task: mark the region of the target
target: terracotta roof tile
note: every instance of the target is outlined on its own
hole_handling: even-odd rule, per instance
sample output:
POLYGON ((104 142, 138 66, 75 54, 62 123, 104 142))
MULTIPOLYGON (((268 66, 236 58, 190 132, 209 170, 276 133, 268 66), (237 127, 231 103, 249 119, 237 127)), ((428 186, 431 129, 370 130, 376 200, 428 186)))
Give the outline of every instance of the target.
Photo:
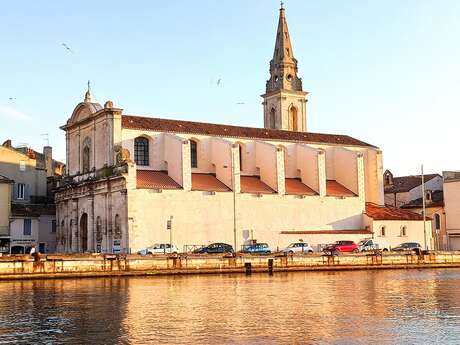
MULTIPOLYGON (((387 185, 384 187, 385 193, 398 193, 407 192, 418 186, 422 185, 422 179, 421 175, 413 175, 409 176, 393 177, 393 185, 387 185)), ((425 174, 424 177, 425 183, 436 177, 441 176, 437 174, 425 174)))
POLYGON ((168 176, 167 172, 163 171, 145 170, 137 170, 137 176, 136 178, 137 188, 158 189, 181 189, 181 186, 175 182, 172 178, 168 176))
POLYGON ((286 194, 295 195, 317 195, 317 193, 312 189, 306 185, 302 183, 300 179, 296 178, 286 178, 285 180, 286 194))
MULTIPOLYGON (((376 204, 370 203, 366 203, 366 209, 365 214, 371 218, 375 220, 423 220, 423 216, 417 213, 402 209, 388 206, 380 206, 376 204)), ((426 220, 430 220, 432 218, 426 217, 426 220)))
POLYGON ((240 182, 241 192, 244 193, 251 193, 272 194, 276 192, 263 182, 262 182, 258 176, 241 176, 240 178, 240 182))
POLYGON ((122 115, 122 127, 127 129, 150 130, 154 131, 179 133, 196 134, 229 137, 287 141, 296 141, 314 143, 323 143, 358 146, 375 147, 369 144, 345 135, 340 135, 289 131, 259 128, 245 127, 217 124, 165 119, 127 115, 122 115))
POLYGON ((230 191, 230 188, 229 188, 212 174, 192 173, 192 190, 207 191, 214 191, 223 192, 230 191))
POLYGON ((336 181, 334 180, 327 180, 326 183, 326 195, 329 196, 357 196, 353 192, 348 189, 336 181))
POLYGON ((341 230, 335 229, 333 230, 318 230, 296 231, 282 231, 279 233, 284 234, 306 235, 313 234, 363 234, 367 235, 373 233, 369 230, 363 229, 347 229, 341 230))

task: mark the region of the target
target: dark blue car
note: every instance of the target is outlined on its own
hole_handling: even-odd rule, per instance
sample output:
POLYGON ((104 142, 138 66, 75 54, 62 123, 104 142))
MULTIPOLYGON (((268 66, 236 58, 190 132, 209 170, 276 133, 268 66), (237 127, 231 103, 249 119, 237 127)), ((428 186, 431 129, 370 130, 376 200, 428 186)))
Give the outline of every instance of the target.
POLYGON ((272 253, 267 243, 257 243, 252 245, 246 246, 244 247, 241 252, 244 253, 264 254, 272 253))

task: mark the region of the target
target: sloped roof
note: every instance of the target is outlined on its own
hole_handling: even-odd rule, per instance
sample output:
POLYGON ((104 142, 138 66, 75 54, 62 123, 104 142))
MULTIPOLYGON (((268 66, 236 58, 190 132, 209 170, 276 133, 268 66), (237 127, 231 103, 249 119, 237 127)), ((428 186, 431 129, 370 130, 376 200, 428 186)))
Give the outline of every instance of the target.
MULTIPOLYGON (((431 194, 431 201, 426 201, 426 207, 440 207, 444 206, 443 191, 439 190, 437 191, 433 191, 431 194)), ((401 206, 401 208, 422 208, 423 206, 423 201, 422 196, 421 198, 415 199, 401 206)))
POLYGON ((230 191, 230 188, 229 188, 212 174, 196 173, 192 173, 192 190, 205 191, 212 191, 223 192, 230 191))
POLYGON ((167 172, 162 171, 146 170, 137 170, 136 177, 136 184, 137 188, 156 189, 181 189, 181 186, 175 182, 172 178, 168 176, 167 172))
POLYGON ((246 138, 268 140, 291 141, 297 141, 311 143, 322 143, 355 146, 376 147, 354 138, 344 135, 298 132, 270 129, 246 127, 227 125, 176 120, 126 115, 122 115, 122 127, 127 129, 148 130, 163 132, 168 132, 190 134, 197 134, 227 137, 246 138))
MULTIPOLYGON (((422 184, 422 175, 411 175, 409 176, 393 177, 393 184, 384 187, 385 193, 398 193, 407 192, 418 186, 422 184)), ((424 177, 425 183, 436 177, 440 177, 440 174, 425 174, 424 177)))
MULTIPOLYGON (((419 221, 423 220, 423 216, 417 213, 402 209, 388 206, 382 206, 372 203, 366 203, 366 209, 365 214, 371 218, 375 220, 415 220, 419 221)), ((430 218, 426 216, 426 220, 429 220, 430 218)))
POLYGON ((286 194, 293 195, 317 195, 317 193, 312 189, 303 183, 302 183, 300 179, 296 178, 286 178, 285 181, 286 194))
POLYGON ((263 182, 262 182, 258 176, 240 176, 240 188, 242 193, 252 193, 257 194, 255 193, 266 194, 272 194, 276 192, 263 182))
POLYGON ((0 176, 0 183, 11 183, 14 181, 5 176, 1 175, 0 176))
POLYGON ((334 180, 327 180, 326 183, 326 195, 329 196, 356 196, 356 194, 351 191, 341 184, 334 180))
POLYGON ((305 235, 326 234, 345 234, 343 235, 352 234, 358 234, 369 235, 373 233, 369 230, 365 229, 336 229, 332 230, 316 230, 294 231, 282 231, 279 233, 284 234, 305 235))

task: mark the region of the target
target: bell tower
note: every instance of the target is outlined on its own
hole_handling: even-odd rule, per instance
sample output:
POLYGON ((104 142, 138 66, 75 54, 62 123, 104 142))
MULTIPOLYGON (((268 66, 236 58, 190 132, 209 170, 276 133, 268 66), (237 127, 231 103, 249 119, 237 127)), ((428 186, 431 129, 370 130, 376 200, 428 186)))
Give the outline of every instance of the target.
POLYGON ((298 70, 297 61, 294 56, 283 5, 281 5, 275 46, 273 58, 270 62, 270 78, 266 83, 266 91, 263 96, 264 116, 264 128, 307 132, 306 115, 307 92, 302 91, 302 81, 297 74, 298 70))

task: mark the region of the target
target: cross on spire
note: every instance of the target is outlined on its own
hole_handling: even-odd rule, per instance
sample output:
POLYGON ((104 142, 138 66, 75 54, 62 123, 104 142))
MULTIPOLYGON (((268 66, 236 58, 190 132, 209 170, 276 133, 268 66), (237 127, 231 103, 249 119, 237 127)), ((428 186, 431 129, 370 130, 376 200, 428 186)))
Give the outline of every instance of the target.
POLYGON ((284 7, 284 2, 282 1, 280 1, 280 9, 284 9, 284 8, 283 5, 284 7))
POLYGON ((90 80, 88 80, 87 85, 87 90, 85 94, 85 98, 84 101, 88 103, 92 102, 91 101, 91 93, 90 84, 90 80))

